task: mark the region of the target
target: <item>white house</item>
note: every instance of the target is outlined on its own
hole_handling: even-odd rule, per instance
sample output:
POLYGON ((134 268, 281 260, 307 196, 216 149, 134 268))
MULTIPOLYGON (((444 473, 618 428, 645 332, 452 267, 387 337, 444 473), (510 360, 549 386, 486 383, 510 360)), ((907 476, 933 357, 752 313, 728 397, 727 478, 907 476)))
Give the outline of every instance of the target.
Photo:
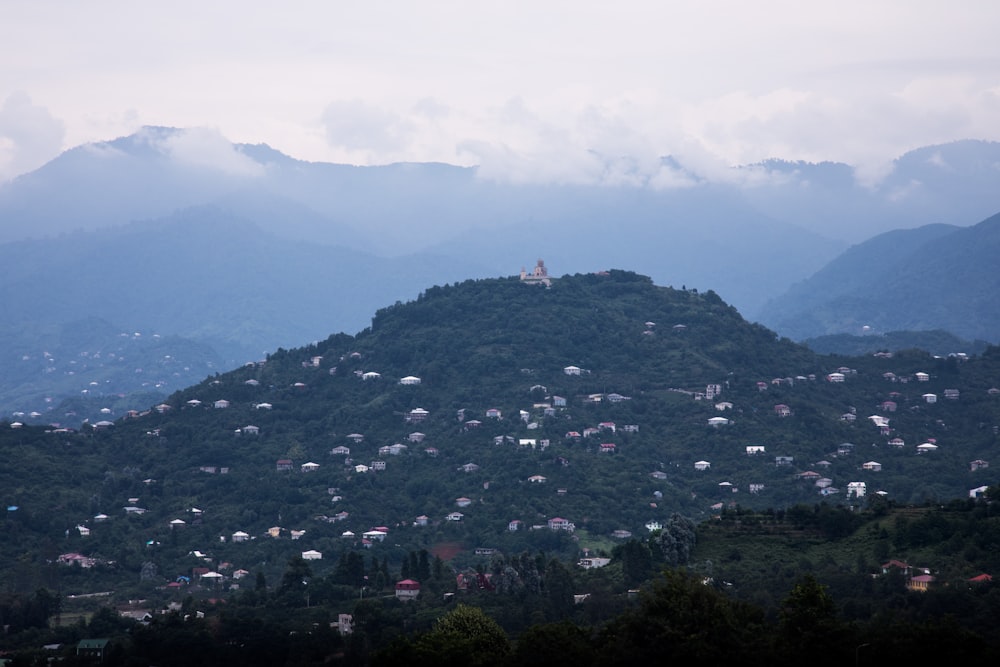
POLYGON ((854 482, 849 482, 847 486, 847 493, 848 497, 853 496, 857 498, 863 498, 866 494, 866 482, 856 481, 854 482))
POLYGON ((571 366, 564 367, 563 371, 565 375, 578 376, 582 373, 582 369, 576 366, 571 366))
POLYGON ((694 466, 696 470, 702 471, 710 469, 710 462, 702 460, 695 462, 694 466))
POLYGON ((322 559, 322 553, 318 551, 314 550, 310 550, 301 552, 301 556, 303 560, 318 560, 322 559))
POLYGON ((417 385, 421 384, 421 378, 414 376, 407 376, 400 379, 399 382, 400 385, 417 385))

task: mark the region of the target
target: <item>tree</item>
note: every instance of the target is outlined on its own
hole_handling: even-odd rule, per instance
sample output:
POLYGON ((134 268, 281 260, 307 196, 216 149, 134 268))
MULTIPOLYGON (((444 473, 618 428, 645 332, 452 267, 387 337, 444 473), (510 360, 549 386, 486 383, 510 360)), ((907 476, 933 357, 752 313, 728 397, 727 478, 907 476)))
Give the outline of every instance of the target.
POLYGON ((373 665, 459 666, 486 667, 505 664, 511 653, 511 646, 502 628, 477 607, 459 604, 456 608, 439 619, 431 631, 420 636, 411 642, 400 641, 378 655, 372 661, 373 665))
POLYGON ((822 664, 842 664, 847 658, 843 655, 844 647, 848 642, 845 637, 847 628, 836 618, 836 608, 832 597, 824 587, 811 575, 805 575, 793 588, 782 604, 779 614, 779 634, 782 646, 789 656, 801 655, 804 650, 823 656, 822 664))

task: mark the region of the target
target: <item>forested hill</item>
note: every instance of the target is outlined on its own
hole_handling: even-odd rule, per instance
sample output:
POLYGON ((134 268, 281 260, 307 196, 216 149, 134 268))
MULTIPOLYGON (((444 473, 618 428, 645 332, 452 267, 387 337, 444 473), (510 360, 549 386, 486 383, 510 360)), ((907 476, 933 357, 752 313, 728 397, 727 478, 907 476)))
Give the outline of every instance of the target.
POLYGON ((676 387, 702 390, 706 382, 725 382, 729 373, 790 373, 812 357, 805 349, 777 339, 774 333, 746 321, 714 293, 655 286, 649 278, 629 272, 615 270, 551 280, 551 286, 524 284, 517 278, 474 281, 428 289, 416 301, 379 310, 370 327, 352 342, 369 367, 380 366, 389 374, 422 372, 433 385, 452 387, 500 381, 505 392, 534 377, 535 384, 565 383, 564 367, 577 366, 584 370, 580 384, 586 387, 597 384, 595 391, 676 387))
POLYGON ((758 509, 828 502, 864 503, 846 494, 851 482, 901 503, 966 497, 971 488, 996 483, 988 462, 998 443, 1000 351, 992 347, 979 357, 934 358, 920 351, 853 358, 821 356, 748 322, 713 293, 661 287, 632 272, 614 271, 554 278, 548 287, 513 278, 472 281, 429 289, 418 300, 377 311, 369 328, 354 336, 339 334, 311 346, 283 351, 178 392, 156 407, 79 430, 0 425, 0 447, 15 462, 0 472, 11 535, 2 555, 24 586, 57 584, 64 590, 120 585, 163 586, 199 563, 190 554, 203 553, 216 562, 278 578, 289 557, 311 549, 331 556, 312 567, 319 575, 332 567, 336 555, 371 548, 373 557, 399 564, 415 548, 441 555, 456 568, 469 567, 492 549, 508 554, 542 551, 573 560, 585 549, 608 553, 630 535, 641 536, 679 515, 700 521, 733 504, 758 509), (116 564, 103 583, 53 563, 69 551, 116 564), (377 526, 389 533, 373 540, 363 536, 377 526))

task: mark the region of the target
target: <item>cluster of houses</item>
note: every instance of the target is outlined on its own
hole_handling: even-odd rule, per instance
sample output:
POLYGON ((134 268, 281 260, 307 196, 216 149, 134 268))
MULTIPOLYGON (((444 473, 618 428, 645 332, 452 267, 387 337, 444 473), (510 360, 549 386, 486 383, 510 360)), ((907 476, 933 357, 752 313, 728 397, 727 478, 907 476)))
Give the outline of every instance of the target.
MULTIPOLYGON (((931 573, 930 568, 922 567, 914 567, 903 561, 893 559, 881 565, 880 575, 885 576, 894 573, 901 575, 904 579, 907 589, 916 592, 926 592, 936 583, 936 579, 931 573)), ((986 573, 982 573, 966 580, 970 584, 986 584, 992 582, 992 576, 986 573)))

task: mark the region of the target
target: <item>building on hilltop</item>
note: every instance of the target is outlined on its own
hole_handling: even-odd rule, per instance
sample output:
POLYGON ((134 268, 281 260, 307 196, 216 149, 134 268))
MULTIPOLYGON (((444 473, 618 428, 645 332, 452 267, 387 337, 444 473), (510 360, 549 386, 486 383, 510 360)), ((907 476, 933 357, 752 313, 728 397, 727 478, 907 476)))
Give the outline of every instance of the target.
POLYGON ((542 259, 538 259, 535 267, 529 274, 523 266, 520 273, 520 281, 531 284, 542 284, 547 287, 551 285, 551 279, 549 278, 547 270, 542 259))

